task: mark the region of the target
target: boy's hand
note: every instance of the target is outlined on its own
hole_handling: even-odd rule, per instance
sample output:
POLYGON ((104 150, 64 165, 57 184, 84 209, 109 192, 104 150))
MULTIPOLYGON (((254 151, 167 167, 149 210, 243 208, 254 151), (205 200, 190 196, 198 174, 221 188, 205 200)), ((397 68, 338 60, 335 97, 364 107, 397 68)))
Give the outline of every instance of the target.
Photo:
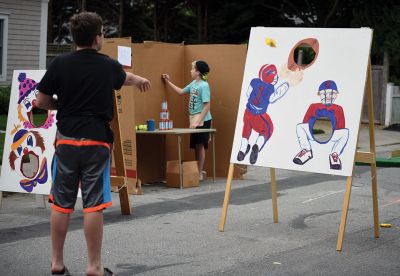
POLYGON ((145 78, 141 77, 136 84, 136 86, 141 92, 145 92, 151 89, 151 85, 150 81, 145 78))

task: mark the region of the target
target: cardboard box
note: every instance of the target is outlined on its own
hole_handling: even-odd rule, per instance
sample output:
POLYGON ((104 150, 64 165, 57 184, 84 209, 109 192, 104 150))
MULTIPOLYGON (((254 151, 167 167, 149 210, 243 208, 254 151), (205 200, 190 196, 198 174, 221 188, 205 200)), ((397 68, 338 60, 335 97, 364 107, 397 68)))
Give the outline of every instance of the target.
MULTIPOLYGON (((195 187, 199 187, 199 174, 197 165, 197 161, 182 161, 183 184, 183 188, 195 187)), ((180 177, 179 160, 174 160, 172 161, 167 161, 166 170, 166 186, 169 187, 180 188, 180 177)))
MULTIPOLYGON (((117 108, 116 112, 119 116, 120 134, 123 151, 125 166, 125 172, 127 179, 128 190, 130 194, 137 194, 138 187, 137 170, 136 145, 135 120, 134 97, 134 88, 131 86, 123 86, 120 90, 116 92, 117 104, 117 108)), ((113 38, 111 39, 105 39, 102 48, 102 52, 112 58, 117 60, 118 56, 118 46, 131 47, 131 38, 113 38)), ((112 162, 111 171, 111 175, 117 175, 114 162, 112 162)), ((126 71, 131 72, 133 71, 129 68, 125 68, 126 71)), ((114 161, 115 157, 111 160, 114 161)))

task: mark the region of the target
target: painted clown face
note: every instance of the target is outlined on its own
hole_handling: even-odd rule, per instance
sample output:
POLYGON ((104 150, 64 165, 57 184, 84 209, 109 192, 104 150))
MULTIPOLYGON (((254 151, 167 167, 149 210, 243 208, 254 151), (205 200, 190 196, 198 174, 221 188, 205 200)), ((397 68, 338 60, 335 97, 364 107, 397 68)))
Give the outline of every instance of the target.
POLYGON ((29 131, 21 129, 14 136, 9 159, 11 169, 15 171, 23 177, 23 178, 20 182, 21 187, 28 192, 32 192, 33 188, 38 184, 44 184, 47 180, 47 164, 46 159, 43 154, 45 148, 43 139, 37 131, 29 131))
POLYGON ((31 121, 32 115, 32 111, 36 106, 36 99, 38 92, 36 88, 38 84, 32 79, 27 78, 25 73, 20 73, 18 77, 18 81, 20 82, 19 86, 18 115, 19 118, 22 122, 27 121, 31 121))
MULTIPOLYGON (((25 73, 20 73, 18 77, 18 81, 20 82, 19 87, 18 111, 18 116, 19 120, 23 123, 24 128, 30 129, 37 128, 33 121, 33 111, 36 107, 36 101, 38 92, 37 87, 38 83, 35 82, 35 80, 27 78, 25 73)), ((54 121, 54 114, 49 114, 44 124, 38 127, 47 129, 53 125, 54 121)))

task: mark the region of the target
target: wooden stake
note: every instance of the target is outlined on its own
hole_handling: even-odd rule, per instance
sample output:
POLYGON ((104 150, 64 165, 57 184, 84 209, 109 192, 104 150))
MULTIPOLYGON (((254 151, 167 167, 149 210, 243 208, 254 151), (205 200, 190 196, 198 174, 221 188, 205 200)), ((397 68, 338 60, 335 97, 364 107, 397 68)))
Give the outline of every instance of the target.
MULTIPOLYGON (((369 59, 367 72, 366 89, 368 104, 369 137, 370 147, 370 152, 356 152, 355 158, 355 162, 357 161, 367 163, 369 163, 371 167, 371 181, 372 193, 373 209, 374 231, 374 237, 379 238, 379 218, 378 201, 377 190, 376 167, 375 133, 374 124, 373 98, 372 83, 372 78, 371 63, 369 59)), ((352 182, 352 177, 348 177, 347 180, 345 196, 343 204, 342 214, 341 219, 339 230, 337 245, 337 250, 340 251, 342 250, 344 235, 350 198, 352 182)), ((352 175, 354 175, 354 167, 353 171, 352 175)))
POLYGON ((278 214, 277 205, 276 186, 276 181, 275 168, 270 168, 271 187, 272 206, 273 210, 273 219, 274 223, 278 223, 278 214))
POLYGON ((336 246, 337 251, 341 251, 342 249, 343 242, 345 229, 346 228, 346 224, 348 209, 350 201, 351 190, 352 184, 352 176, 348 176, 346 182, 346 189, 345 194, 342 211, 341 220, 339 229, 339 233, 337 243, 337 248, 336 246))
POLYGON ((113 119, 111 123, 111 127, 113 130, 114 136, 113 153, 114 158, 114 162, 116 169, 116 173, 117 177, 111 178, 111 181, 115 183, 119 180, 120 182, 122 178, 123 184, 118 182, 119 190, 119 196, 120 200, 121 212, 124 215, 132 215, 132 210, 130 202, 127 184, 127 180, 125 166, 120 130, 118 110, 116 98, 116 94, 114 93, 113 101, 114 107, 114 115, 113 119))
POLYGON ((373 99, 372 82, 371 62, 369 58, 368 70, 367 83, 367 91, 368 109, 369 129, 370 151, 374 156, 374 160, 370 163, 371 169, 371 178, 373 205, 374 227, 374 235, 377 239, 379 236, 379 218, 378 203, 377 190, 376 167, 376 162, 375 158, 376 154, 375 138, 374 119, 373 99))
POLYGON ((221 219, 219 227, 219 231, 223 233, 224 229, 227 213, 228 206, 230 197, 231 185, 232 180, 233 176, 234 169, 234 165, 232 162, 229 167, 228 175, 227 180, 224 199, 222 212, 221 219))

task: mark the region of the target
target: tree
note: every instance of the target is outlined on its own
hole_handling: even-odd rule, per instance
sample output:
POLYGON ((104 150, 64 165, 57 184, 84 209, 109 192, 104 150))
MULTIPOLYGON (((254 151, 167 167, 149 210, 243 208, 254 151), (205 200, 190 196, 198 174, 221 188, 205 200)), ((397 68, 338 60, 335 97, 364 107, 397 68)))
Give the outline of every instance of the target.
POLYGON ((352 26, 357 27, 361 27, 366 26, 370 27, 374 30, 373 34, 372 55, 374 63, 382 63, 383 57, 385 52, 389 54, 390 68, 390 73, 389 80, 400 84, 400 35, 398 31, 400 28, 400 2, 392 0, 376 2, 377 1, 367 0, 363 2, 363 7, 354 11, 354 18, 352 22, 352 26))

